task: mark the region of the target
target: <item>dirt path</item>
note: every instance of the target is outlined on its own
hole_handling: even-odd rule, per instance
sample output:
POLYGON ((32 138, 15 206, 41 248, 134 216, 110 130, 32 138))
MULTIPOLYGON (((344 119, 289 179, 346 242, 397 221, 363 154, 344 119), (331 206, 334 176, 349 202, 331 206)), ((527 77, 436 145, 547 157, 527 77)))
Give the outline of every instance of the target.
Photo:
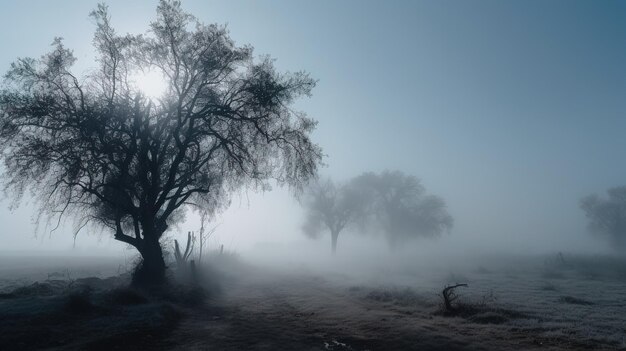
POLYGON ((364 299, 339 283, 317 277, 274 274, 261 279, 251 276, 222 285, 224 293, 212 299, 205 308, 193 311, 169 338, 170 345, 176 345, 178 350, 507 350, 557 350, 577 348, 572 344, 563 344, 562 340, 552 342, 535 338, 531 333, 497 325, 483 325, 468 323, 458 318, 446 318, 433 315, 432 302, 416 306, 398 306, 364 299))

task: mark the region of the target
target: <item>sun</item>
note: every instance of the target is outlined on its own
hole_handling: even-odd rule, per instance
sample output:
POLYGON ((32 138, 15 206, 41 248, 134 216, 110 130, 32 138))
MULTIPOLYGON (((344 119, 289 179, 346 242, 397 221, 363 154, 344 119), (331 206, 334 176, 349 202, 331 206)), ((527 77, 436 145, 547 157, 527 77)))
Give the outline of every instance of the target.
POLYGON ((150 70, 138 71, 133 77, 132 81, 136 88, 144 94, 148 99, 155 100, 161 98, 166 91, 167 86, 164 77, 162 73, 155 69, 150 70))

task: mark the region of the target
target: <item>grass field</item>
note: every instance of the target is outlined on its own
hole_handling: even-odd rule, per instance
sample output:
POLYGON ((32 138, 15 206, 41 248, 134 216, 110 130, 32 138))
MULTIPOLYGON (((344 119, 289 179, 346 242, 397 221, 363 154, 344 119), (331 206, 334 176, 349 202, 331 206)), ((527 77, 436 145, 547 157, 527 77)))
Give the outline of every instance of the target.
POLYGON ((128 275, 118 276, 119 262, 104 259, 90 266, 81 261, 50 260, 44 266, 3 263, 3 293, 0 297, 0 350, 56 349, 130 349, 143 346, 153 349, 206 350, 513 350, 625 349, 626 345, 626 263, 623 259, 600 256, 556 255, 447 260, 445 265, 434 261, 415 263, 360 264, 358 269, 350 268, 348 260, 314 268, 308 265, 285 264, 269 266, 255 266, 233 257, 227 259, 213 258, 206 269, 209 284, 201 298, 190 289, 175 289, 160 294, 127 289, 128 275), (441 293, 442 287, 454 283, 467 283, 469 287, 456 289, 458 311, 452 314, 443 311, 441 293))

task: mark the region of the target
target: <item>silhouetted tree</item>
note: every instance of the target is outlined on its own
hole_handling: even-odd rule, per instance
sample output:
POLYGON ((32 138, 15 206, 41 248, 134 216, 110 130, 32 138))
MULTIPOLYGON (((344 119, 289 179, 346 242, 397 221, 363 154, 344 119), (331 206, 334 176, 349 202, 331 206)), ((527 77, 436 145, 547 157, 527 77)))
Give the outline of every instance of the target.
POLYGON ((607 190, 608 198, 604 199, 596 195, 591 195, 586 197, 581 200, 580 205, 589 220, 588 229, 591 233, 602 235, 607 237, 615 247, 622 247, 626 246, 626 186, 611 188, 607 190))
POLYGON ((453 220, 447 211, 444 200, 434 195, 426 195, 425 190, 416 177, 405 174, 399 171, 386 171, 379 174, 369 172, 357 177, 352 181, 353 187, 366 194, 366 198, 371 199, 368 210, 369 215, 361 217, 364 222, 365 229, 384 232, 391 246, 396 247, 408 240, 418 237, 435 237, 452 228, 453 220))
POLYGON ((303 114, 292 111, 291 104, 297 97, 309 95, 316 82, 305 73, 282 74, 276 71, 270 58, 254 60, 251 46, 236 47, 224 27, 203 24, 182 10, 178 1, 160 1, 157 10, 157 18, 146 35, 118 35, 111 26, 106 6, 101 5, 91 14, 97 26, 93 42, 96 49, 98 66, 84 77, 79 77, 69 70, 76 59, 58 38, 53 42, 52 51, 39 59, 23 58, 12 64, 0 95, 0 139, 5 167, 6 188, 19 200, 27 189, 40 202, 42 215, 60 219, 69 212, 75 215, 78 230, 90 223, 112 229, 115 239, 136 247, 143 259, 134 276, 134 282, 142 284, 159 283, 164 280, 165 265, 159 240, 172 222, 180 219, 185 208, 214 211, 227 204, 229 192, 243 186, 258 186, 265 189, 271 180, 297 187, 317 172, 322 150, 308 138, 316 123, 303 114), (159 71, 167 85, 167 91, 158 99, 147 99, 132 81, 138 71, 159 71))
POLYGON ((303 228, 304 233, 311 237, 318 237, 324 229, 328 230, 331 235, 331 249, 333 254, 336 254, 337 243, 340 232, 362 214, 366 201, 363 201, 363 193, 351 187, 351 184, 337 185, 330 179, 325 179, 313 183, 307 188, 302 201, 306 212, 306 219, 303 228))

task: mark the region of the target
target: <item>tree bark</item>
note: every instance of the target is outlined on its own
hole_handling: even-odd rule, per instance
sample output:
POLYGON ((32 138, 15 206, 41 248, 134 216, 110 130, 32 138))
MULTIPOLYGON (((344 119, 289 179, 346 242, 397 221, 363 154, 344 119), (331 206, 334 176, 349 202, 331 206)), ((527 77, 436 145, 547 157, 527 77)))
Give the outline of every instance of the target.
POLYGON ((336 253, 337 243, 339 232, 337 231, 333 231, 331 232, 331 236, 332 254, 335 255, 336 253))
POLYGON ((141 248, 138 248, 142 258, 133 275, 132 284, 139 286, 151 286, 160 285, 165 282, 165 273, 166 267, 161 246, 156 235, 145 235, 141 243, 141 248))

